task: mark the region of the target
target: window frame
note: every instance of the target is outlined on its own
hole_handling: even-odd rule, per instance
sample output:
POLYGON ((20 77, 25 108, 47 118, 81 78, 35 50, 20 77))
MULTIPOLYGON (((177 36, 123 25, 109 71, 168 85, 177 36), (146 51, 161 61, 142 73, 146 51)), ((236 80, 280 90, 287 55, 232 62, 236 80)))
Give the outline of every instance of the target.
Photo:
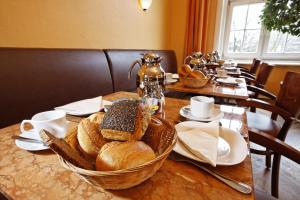
POLYGON ((223 41, 221 41, 222 45, 222 56, 226 59, 248 60, 253 58, 257 58, 267 60, 279 60, 300 61, 300 53, 268 53, 267 50, 270 37, 270 32, 266 30, 262 25, 261 27, 260 36, 258 42, 258 48, 256 53, 232 53, 228 52, 228 48, 230 33, 233 10, 233 7, 239 5, 251 4, 260 3, 265 3, 265 1, 263 0, 228 0, 227 3, 226 8, 224 8, 227 15, 225 20, 223 41))

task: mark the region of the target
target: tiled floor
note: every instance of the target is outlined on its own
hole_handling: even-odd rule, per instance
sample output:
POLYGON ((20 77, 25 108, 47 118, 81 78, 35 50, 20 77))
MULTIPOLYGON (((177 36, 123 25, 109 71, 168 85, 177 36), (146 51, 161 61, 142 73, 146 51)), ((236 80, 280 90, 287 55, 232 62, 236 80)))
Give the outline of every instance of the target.
MULTIPOLYGON (((279 188, 279 199, 286 200, 293 200, 300 199, 299 193, 300 187, 300 165, 282 156, 280 169, 279 188)), ((254 176, 254 181, 255 187, 260 189, 264 191, 271 192, 271 170, 267 170, 265 167, 265 160, 263 156, 252 154, 252 164, 254 176)), ((287 136, 286 141, 288 144, 299 150, 300 150, 300 123, 294 123, 290 129, 287 136)))

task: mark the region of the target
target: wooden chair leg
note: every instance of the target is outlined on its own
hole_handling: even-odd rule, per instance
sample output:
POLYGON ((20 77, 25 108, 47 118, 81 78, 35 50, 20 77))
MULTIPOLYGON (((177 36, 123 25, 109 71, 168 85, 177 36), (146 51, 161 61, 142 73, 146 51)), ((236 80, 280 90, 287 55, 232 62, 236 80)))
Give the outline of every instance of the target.
POLYGON ((256 108, 254 107, 250 107, 250 112, 254 112, 255 113, 256 112, 256 108))
POLYGON ((271 192, 272 196, 276 197, 277 199, 278 197, 278 193, 279 177, 279 173, 280 165, 281 155, 277 154, 274 154, 273 161, 272 173, 271 182, 271 192))
MULTIPOLYGON (((266 168, 270 169, 271 167, 271 155, 269 154, 267 154, 265 158, 265 160, 266 168)), ((271 151, 267 150, 265 150, 269 153, 271 151)))

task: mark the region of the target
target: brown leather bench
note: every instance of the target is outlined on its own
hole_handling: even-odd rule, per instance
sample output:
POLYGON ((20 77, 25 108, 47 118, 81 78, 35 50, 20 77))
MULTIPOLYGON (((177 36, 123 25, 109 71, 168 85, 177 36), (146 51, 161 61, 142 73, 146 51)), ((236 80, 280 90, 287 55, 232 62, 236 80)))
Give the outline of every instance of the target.
POLYGON ((111 70, 112 78, 114 85, 114 91, 134 91, 136 88, 136 75, 139 68, 138 65, 133 69, 132 74, 132 78, 130 79, 127 78, 129 69, 133 62, 140 59, 142 57, 141 54, 150 51, 159 54, 163 59, 161 63, 162 68, 167 72, 176 73, 177 71, 177 64, 175 52, 172 50, 146 50, 112 49, 105 49, 104 51, 107 57, 109 65, 111 70))
MULTIPOLYGON (((1 97, 0 104, 0 128, 12 124, 19 122, 23 119, 29 118, 36 113, 52 109, 57 106, 79 100, 107 94, 117 91, 133 91, 136 89, 135 80, 136 73, 133 73, 133 77, 130 81, 127 78, 128 71, 132 63, 137 59, 141 58, 140 53, 145 52, 150 50, 95 50, 73 49, 50 49, 28 48, 0 48, 0 81, 1 85, 0 90, 1 97)), ((177 66, 176 57, 174 51, 170 50, 153 50, 163 57, 162 65, 166 72, 176 72, 177 66)))
POLYGON ((0 105, 0 127, 2 127, 19 122, 24 118, 28 118, 39 112, 52 109, 56 106, 58 106, 78 100, 108 94, 113 92, 113 87, 109 67, 104 52, 100 50, 49 49, 34 49, 12 48, 0 48, 0 77, 1 83, 0 92, 1 96, 0 105))

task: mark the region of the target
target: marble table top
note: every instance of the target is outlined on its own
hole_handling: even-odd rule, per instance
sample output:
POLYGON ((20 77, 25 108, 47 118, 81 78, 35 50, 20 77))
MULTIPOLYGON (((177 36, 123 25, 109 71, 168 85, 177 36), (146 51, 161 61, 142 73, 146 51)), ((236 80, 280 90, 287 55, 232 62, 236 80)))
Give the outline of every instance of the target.
MULTIPOLYGON (((148 180, 137 186, 129 189, 116 191, 108 190, 98 190, 81 179, 75 174, 67 170, 60 165, 56 154, 48 150, 37 152, 31 152, 18 148, 11 136, 20 134, 19 128, 19 124, 0 129, 0 191, 2 190, 13 199, 44 199, 102 199, 106 200, 117 199, 215 199, 254 199, 254 194, 248 195, 242 194, 236 191, 199 169, 191 165, 173 161, 167 159, 157 173, 148 180)), ((242 163, 232 166, 218 166, 214 168, 204 164, 209 168, 233 179, 241 181, 253 186, 251 163, 249 154, 242 163)), ((239 131, 243 134, 247 136, 247 130, 245 112, 243 108, 228 106, 221 106, 221 110, 225 113, 224 117, 221 121, 223 126, 239 131)), ((166 103, 164 117, 173 123, 177 123, 183 119, 178 114, 181 107, 188 105, 188 101, 170 98, 166 98, 166 103)), ((119 92, 104 97, 108 100, 112 100, 124 97, 137 97, 134 93, 119 92)), ((74 121, 81 120, 77 117, 69 117, 68 119, 74 121)))

